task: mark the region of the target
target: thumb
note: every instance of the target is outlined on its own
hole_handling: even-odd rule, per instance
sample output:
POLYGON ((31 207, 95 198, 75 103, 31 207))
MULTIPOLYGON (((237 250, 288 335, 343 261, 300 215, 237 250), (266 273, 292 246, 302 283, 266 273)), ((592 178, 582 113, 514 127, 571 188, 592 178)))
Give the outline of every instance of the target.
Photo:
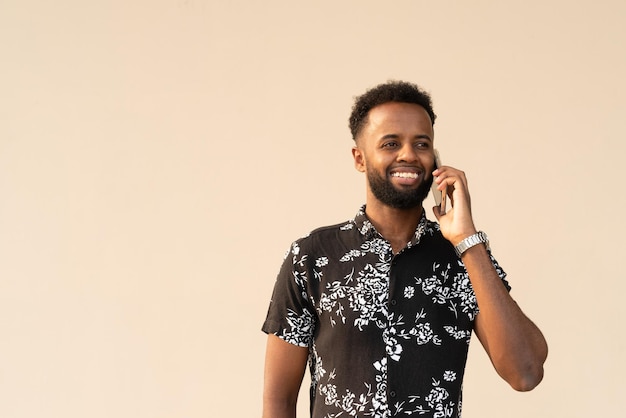
POLYGON ((442 215, 441 213, 441 209, 439 205, 433 207, 433 212, 437 220, 439 220, 442 215))

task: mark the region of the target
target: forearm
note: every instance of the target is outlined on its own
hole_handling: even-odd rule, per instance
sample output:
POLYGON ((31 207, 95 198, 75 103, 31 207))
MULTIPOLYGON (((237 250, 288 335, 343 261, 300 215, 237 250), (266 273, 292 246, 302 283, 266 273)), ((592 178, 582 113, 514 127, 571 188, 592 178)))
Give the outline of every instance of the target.
MULTIPOLYGON (((470 278, 477 300, 479 311, 474 326, 477 335, 487 352, 498 373, 513 387, 518 390, 530 390, 540 382, 543 376, 543 364, 547 356, 547 345, 541 332, 524 314, 509 294, 493 266, 485 245, 476 245, 463 252, 462 259, 470 278)), ((442 234, 455 246, 476 232, 471 213, 467 180, 463 172, 453 168, 444 166, 434 171, 435 180, 440 190, 447 189, 453 205, 444 215, 438 206, 433 209, 440 224, 442 234)))
POLYGON ((296 418, 296 403, 282 400, 273 399, 269 399, 266 397, 263 402, 263 413, 262 418, 296 418))
POLYGON ((273 335, 269 335, 267 342, 263 397, 263 413, 262 418, 296 418, 296 406, 300 388, 308 356, 308 348, 292 345, 273 335))
POLYGON ((529 390, 535 387, 541 380, 543 376, 543 364, 547 356, 547 344, 541 332, 520 309, 516 302, 512 299, 494 268, 484 245, 476 245, 463 254, 462 258, 471 280, 476 296, 480 313, 476 319, 476 332, 487 352, 498 373, 513 387, 517 390, 529 390))

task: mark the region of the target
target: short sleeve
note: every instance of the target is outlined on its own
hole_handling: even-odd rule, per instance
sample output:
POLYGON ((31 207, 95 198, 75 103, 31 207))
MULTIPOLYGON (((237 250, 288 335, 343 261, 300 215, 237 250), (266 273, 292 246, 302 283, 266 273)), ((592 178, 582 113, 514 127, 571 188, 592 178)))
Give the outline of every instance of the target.
POLYGON ((492 263, 498 275, 502 281, 502 282, 506 288, 509 293, 511 291, 511 287, 509 283, 506 278, 507 274, 506 273, 501 267, 497 261, 493 256, 489 250, 489 256, 492 263))
POLYGON ((294 242, 284 260, 275 283, 266 319, 262 327, 263 332, 276 335, 287 342, 298 346, 307 347, 312 343, 313 335, 315 328, 315 311, 309 299, 307 291, 308 274, 307 263, 307 254, 302 254, 299 242, 294 242))

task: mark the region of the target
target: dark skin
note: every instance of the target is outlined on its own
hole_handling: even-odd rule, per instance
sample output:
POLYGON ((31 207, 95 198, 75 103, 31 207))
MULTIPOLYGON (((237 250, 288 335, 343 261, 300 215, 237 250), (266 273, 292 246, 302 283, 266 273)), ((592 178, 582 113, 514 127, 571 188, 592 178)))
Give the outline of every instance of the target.
MULTIPOLYGON (((434 133, 430 117, 422 107, 414 104, 390 102, 375 107, 368 113, 368 120, 358 137, 352 151, 355 167, 358 171, 366 173, 372 170, 387 179, 399 190, 414 190, 427 177, 427 173, 433 173, 438 189, 447 191, 451 206, 445 214, 440 214, 438 206, 433 209, 444 237, 454 245, 477 232, 473 222, 467 179, 462 171, 446 166, 434 170, 434 133)), ((477 245, 464 252, 462 258, 475 292, 480 312, 476 317, 474 329, 498 374, 517 391, 532 390, 543 378, 543 367, 548 351, 546 342, 540 330, 527 318, 502 284, 484 245, 477 245)), ((297 397, 306 367, 308 348, 294 346, 273 335, 268 335, 265 374, 263 418, 295 418, 297 397)), ((377 199, 371 191, 368 182, 366 193, 366 214, 381 235, 390 242, 395 253, 401 251, 411 239, 423 211, 422 205, 406 209, 391 207, 377 199)))

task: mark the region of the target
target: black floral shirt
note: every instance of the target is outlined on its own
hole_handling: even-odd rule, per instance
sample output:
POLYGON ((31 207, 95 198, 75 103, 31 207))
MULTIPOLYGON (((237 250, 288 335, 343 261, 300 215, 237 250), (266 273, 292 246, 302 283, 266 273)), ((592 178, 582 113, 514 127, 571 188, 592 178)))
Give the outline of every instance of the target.
MULTIPOLYGON (((318 229, 292 244, 278 276, 263 331, 275 334, 289 343, 309 348, 309 364, 311 375, 311 418, 366 417, 382 418, 413 415, 421 417, 461 417, 462 383, 473 324, 478 311, 476 299, 464 265, 456 255, 453 246, 442 235, 437 224, 423 216, 412 239, 402 251, 394 255, 390 243, 379 234, 367 218, 363 206, 354 219, 346 223, 318 229)), ((497 262, 491 258, 506 288, 510 289, 497 262)))

